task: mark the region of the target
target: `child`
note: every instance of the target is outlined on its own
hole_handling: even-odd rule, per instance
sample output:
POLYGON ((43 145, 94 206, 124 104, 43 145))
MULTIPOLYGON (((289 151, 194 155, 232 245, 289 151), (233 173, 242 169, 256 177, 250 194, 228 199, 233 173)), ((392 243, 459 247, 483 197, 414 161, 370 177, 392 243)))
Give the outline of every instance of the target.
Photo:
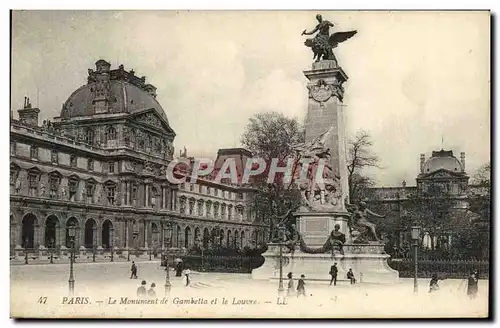
POLYGON ((297 293, 297 297, 301 296, 299 295, 305 296, 305 283, 304 278, 305 280, 305 275, 302 274, 301 277, 298 282, 297 293))
POLYGON ((287 276, 289 280, 288 279, 288 283, 287 296, 289 296, 293 295, 294 291, 294 287, 293 278, 292 272, 289 272, 287 276))

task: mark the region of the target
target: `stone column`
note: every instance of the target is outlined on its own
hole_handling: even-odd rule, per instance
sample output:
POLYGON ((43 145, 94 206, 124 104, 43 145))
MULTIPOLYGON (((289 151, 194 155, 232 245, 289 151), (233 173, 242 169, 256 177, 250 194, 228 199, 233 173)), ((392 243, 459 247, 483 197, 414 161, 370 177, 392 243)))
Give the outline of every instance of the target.
POLYGON ((160 194, 162 195, 161 198, 161 209, 165 209, 166 207, 166 197, 165 199, 166 194, 165 190, 165 186, 161 186, 162 193, 160 194))
POLYGON ((127 250, 130 246, 130 237, 129 228, 129 224, 128 220, 124 222, 125 226, 125 248, 127 248, 127 250))
POLYGON ((15 248, 17 239, 17 224, 13 223, 11 223, 10 228, 10 246, 13 250, 15 248))
POLYGON ((149 191, 150 187, 149 183, 145 183, 144 185, 145 191, 145 196, 144 207, 148 208, 150 205, 149 191))
POLYGON ((34 239, 33 246, 34 248, 38 248, 41 244, 40 235, 40 226, 39 224, 35 224, 34 227, 34 239))
POLYGON ((148 226, 150 221, 144 220, 144 247, 147 248, 148 248, 148 243, 149 231, 148 226))
POLYGON ((101 246, 102 246, 102 233, 101 226, 97 222, 95 233, 97 234, 96 239, 96 247, 101 246))
POLYGON ((177 192, 173 190, 171 190, 169 194, 170 194, 169 207, 169 209, 173 211, 177 211, 177 192))
POLYGON ((127 184, 127 203, 128 205, 132 205, 131 194, 132 182, 129 181, 127 184))
POLYGON ((122 205, 128 205, 127 200, 127 183, 126 181, 122 181, 121 184, 120 189, 121 187, 121 191, 122 201, 121 199, 122 205))
POLYGON ((57 232, 59 235, 59 242, 58 247, 65 246, 66 246, 66 228, 62 225, 60 225, 58 230, 57 232))

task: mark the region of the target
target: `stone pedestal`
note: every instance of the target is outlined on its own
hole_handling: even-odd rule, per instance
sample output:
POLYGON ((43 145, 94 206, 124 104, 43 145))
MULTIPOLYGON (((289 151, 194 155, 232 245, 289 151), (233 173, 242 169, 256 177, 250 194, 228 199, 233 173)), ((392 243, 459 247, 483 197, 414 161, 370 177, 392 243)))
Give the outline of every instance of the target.
POLYGON ((324 245, 330 234, 334 229, 335 224, 339 224, 341 233, 346 234, 347 242, 349 242, 348 229, 347 223, 351 213, 345 212, 303 212, 301 213, 294 213, 297 224, 297 228, 302 237, 307 245, 307 246, 316 248, 324 245))
MULTIPOLYGON (((344 255, 337 253, 333 254, 309 254, 296 250, 292 257, 291 253, 283 254, 283 278, 286 282, 286 275, 291 271, 297 280, 303 273, 308 281, 330 281, 331 277, 329 274, 330 268, 336 261, 338 269, 337 280, 347 280, 346 273, 351 267, 358 283, 397 283, 399 276, 398 272, 392 269, 388 266, 387 261, 390 256, 383 253, 383 244, 346 245, 344 247, 344 255)), ((279 279, 279 247, 274 245, 270 245, 267 252, 263 254, 265 261, 263 265, 256 269, 252 270, 252 278, 268 280, 271 279, 279 279)))

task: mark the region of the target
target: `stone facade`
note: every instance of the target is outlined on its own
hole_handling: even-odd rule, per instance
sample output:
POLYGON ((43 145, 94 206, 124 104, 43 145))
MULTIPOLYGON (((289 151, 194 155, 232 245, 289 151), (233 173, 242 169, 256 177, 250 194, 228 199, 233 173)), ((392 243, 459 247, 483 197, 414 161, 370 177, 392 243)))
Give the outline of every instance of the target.
POLYGON ((39 109, 30 107, 29 98, 19 113, 19 119, 11 119, 10 130, 10 231, 12 248, 62 248, 70 246, 68 236, 70 224, 76 226, 75 247, 80 248, 160 248, 170 241, 172 247, 192 247, 196 241, 195 235, 199 234, 206 245, 223 240, 207 237, 223 232, 227 238, 223 239, 224 244, 233 247, 251 246, 263 238, 266 227, 255 223, 247 202, 252 189, 200 180, 195 184, 170 184, 164 170, 173 159, 174 149, 172 145, 175 135, 162 108, 156 100, 156 88, 135 76, 133 71, 126 72, 122 65, 113 71, 107 62, 101 60, 96 63, 96 71, 89 70, 88 83, 74 92, 64 104, 60 117, 38 124, 39 109), (172 226, 172 238, 168 241, 164 232, 167 224, 172 226), (196 205, 190 213, 183 204, 191 203, 200 204, 202 211, 196 205), (214 214, 216 206, 224 207, 226 212, 214 214))

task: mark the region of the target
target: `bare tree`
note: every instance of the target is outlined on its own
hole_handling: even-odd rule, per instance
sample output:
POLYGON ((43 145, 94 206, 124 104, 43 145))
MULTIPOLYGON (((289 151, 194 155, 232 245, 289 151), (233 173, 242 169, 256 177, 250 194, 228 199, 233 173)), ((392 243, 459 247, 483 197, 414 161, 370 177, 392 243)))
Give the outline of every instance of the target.
POLYGON ((361 174, 362 169, 368 167, 378 167, 379 159, 372 151, 371 148, 373 144, 371 137, 366 131, 360 131, 356 133, 355 138, 348 141, 348 154, 347 163, 349 187, 349 197, 351 201, 359 199, 362 193, 363 189, 374 185, 375 181, 372 179, 361 174))

